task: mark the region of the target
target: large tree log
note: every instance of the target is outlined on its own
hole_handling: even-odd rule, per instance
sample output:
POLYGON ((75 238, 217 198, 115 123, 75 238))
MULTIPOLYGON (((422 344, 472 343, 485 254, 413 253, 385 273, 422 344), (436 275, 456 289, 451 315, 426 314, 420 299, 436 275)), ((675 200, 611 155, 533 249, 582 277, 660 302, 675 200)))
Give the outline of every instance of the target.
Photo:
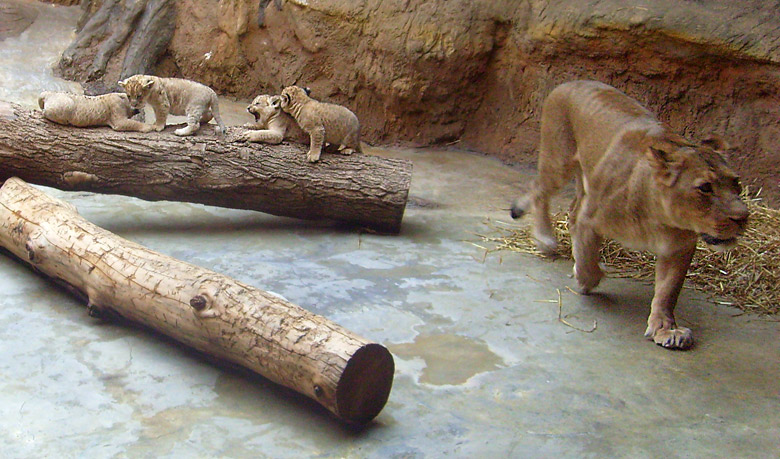
POLYGON ((211 125, 203 126, 196 136, 184 138, 173 135, 171 126, 161 133, 137 133, 115 132, 107 128, 84 129, 58 125, 45 120, 40 113, 0 101, 0 180, 16 176, 33 183, 64 189, 128 195, 152 201, 167 200, 193 202, 217 206, 261 211, 276 215, 308 219, 333 219, 389 233, 399 233, 411 181, 411 162, 404 160, 383 158, 369 155, 324 155, 319 162, 312 164, 306 161, 306 146, 288 143, 277 145, 231 143, 232 133, 223 140, 214 135, 211 125))
POLYGON ((394 370, 393 358, 385 347, 368 341, 337 325, 276 296, 199 267, 171 258, 119 237, 86 221, 72 205, 49 196, 16 178, 10 178, 0 190, 0 245, 41 272, 67 286, 87 300, 90 313, 100 315, 115 314, 154 329, 200 351, 241 365, 312 398, 343 420, 353 423, 367 423, 380 412, 389 396, 394 370))

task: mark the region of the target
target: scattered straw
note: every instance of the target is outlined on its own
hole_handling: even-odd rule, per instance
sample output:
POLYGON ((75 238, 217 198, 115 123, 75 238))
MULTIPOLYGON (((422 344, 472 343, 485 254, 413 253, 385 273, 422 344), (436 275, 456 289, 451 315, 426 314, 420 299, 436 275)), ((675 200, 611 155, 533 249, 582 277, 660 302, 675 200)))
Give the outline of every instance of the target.
POLYGON ((598 321, 594 320, 593 325, 591 329, 584 329, 576 326, 567 321, 568 315, 563 316, 562 307, 562 298, 560 289, 556 289, 558 297, 557 301, 558 307, 558 321, 571 328, 575 330, 580 331, 586 333, 593 333, 597 328, 597 322, 598 321))
MULTIPOLYGON (((747 312, 763 315, 772 315, 780 313, 780 211, 764 206, 759 198, 746 198, 750 212, 750 220, 746 231, 735 248, 724 253, 713 251, 700 242, 687 276, 687 285, 717 298, 724 298, 729 301, 715 300, 718 304, 726 304, 747 312)), ((600 251, 610 276, 646 280, 653 280, 654 257, 650 252, 627 251, 614 241, 608 241, 600 251)), ((485 248, 486 253, 504 250, 539 255, 527 225, 522 227, 499 221, 489 221, 488 225, 494 230, 494 235, 477 235, 484 241, 492 244, 491 248, 485 248)), ((558 253, 561 257, 571 259, 571 242, 568 230, 568 213, 561 212, 553 216, 554 231, 559 243, 558 253)))

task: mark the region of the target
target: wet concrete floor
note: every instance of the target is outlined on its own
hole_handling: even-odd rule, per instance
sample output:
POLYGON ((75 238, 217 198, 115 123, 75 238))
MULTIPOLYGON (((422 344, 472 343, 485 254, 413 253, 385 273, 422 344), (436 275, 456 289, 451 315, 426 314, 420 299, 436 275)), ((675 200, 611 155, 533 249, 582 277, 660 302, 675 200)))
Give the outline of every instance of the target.
MULTIPOLYGON (((84 305, 8 256, 0 257, 0 453, 4 457, 355 457, 777 457, 780 444, 780 323, 722 306, 689 289, 683 291, 677 313, 681 323, 694 329, 698 344, 688 352, 667 351, 642 338, 653 286, 629 280, 606 279, 595 295, 585 297, 569 292, 571 263, 506 252, 488 254, 471 243, 492 230, 489 221, 508 221, 508 204, 532 173, 477 155, 453 151, 366 148, 368 154, 407 158, 414 162, 412 189, 400 236, 382 236, 350 230, 323 222, 307 222, 250 212, 170 202, 149 203, 132 198, 45 190, 70 202, 91 222, 150 248, 276 293, 389 348, 395 357, 396 375, 389 401, 376 420, 360 431, 345 427, 314 402, 254 375, 213 362, 163 337, 138 328, 89 318, 84 305), (580 332, 558 321, 558 291, 567 321, 592 333, 580 332)), ((242 102, 236 103, 231 125, 243 123, 242 102)), ((17 92, 5 97, 23 103, 17 92)))

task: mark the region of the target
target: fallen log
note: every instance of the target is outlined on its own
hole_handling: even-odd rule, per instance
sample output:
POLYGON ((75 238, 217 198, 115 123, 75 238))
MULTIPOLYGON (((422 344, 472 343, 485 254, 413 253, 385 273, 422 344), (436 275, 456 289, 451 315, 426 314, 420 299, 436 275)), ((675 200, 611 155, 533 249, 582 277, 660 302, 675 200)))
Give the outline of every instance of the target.
POLYGON ((202 352, 243 366, 315 400, 344 421, 361 424, 372 420, 385 405, 391 388, 394 370, 393 358, 385 347, 368 341, 324 318, 307 311, 276 296, 199 267, 171 258, 119 237, 86 221, 72 205, 49 196, 17 178, 10 178, 0 189, 0 244, 17 257, 85 299, 90 314, 106 317, 117 315, 156 330, 202 352))
POLYGON ((0 181, 16 175, 29 182, 63 189, 127 195, 151 201, 166 200, 191 202, 224 207, 262 211, 275 215, 307 219, 331 219, 388 233, 399 233, 411 181, 411 163, 405 160, 382 158, 378 156, 325 154, 319 162, 313 164, 306 161, 307 146, 289 143, 279 145, 251 144, 231 142, 239 128, 231 128, 226 138, 218 139, 210 125, 202 127, 197 136, 183 138, 173 135, 171 126, 161 133, 138 133, 116 132, 108 128, 85 129, 58 125, 44 119, 40 112, 27 110, 15 104, 0 102, 0 181))

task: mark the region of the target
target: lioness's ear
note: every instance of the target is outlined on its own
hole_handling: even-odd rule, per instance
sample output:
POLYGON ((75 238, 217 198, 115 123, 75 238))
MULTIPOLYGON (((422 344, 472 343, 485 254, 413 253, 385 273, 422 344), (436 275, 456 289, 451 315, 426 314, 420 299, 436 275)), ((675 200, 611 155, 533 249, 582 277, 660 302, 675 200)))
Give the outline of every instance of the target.
POLYGON ((648 147, 645 155, 648 161, 655 171, 657 179, 667 186, 672 186, 678 177, 681 164, 681 159, 677 151, 679 147, 673 143, 665 140, 656 140, 648 147))
POLYGON ((701 141, 701 145, 707 146, 717 151, 725 151, 729 149, 729 146, 726 140, 719 135, 715 134, 711 134, 711 135, 701 141))
POLYGON ((149 88, 154 84, 154 80, 148 80, 144 82, 143 85, 144 88, 149 88))

